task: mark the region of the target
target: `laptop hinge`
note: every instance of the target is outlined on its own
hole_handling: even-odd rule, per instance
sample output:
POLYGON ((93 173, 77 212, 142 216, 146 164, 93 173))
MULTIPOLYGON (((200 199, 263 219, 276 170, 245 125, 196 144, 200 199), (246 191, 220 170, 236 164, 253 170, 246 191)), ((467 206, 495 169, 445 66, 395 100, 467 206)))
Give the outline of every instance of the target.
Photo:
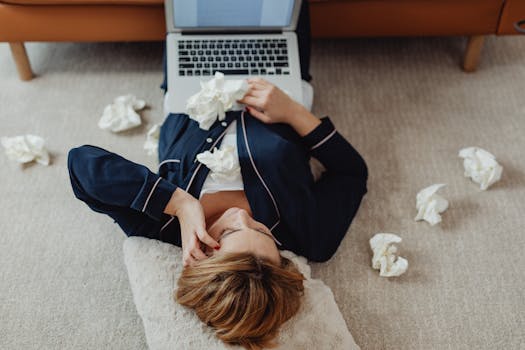
POLYGON ((198 30, 200 31, 181 31, 180 34, 185 35, 222 35, 249 34, 253 35, 270 34, 281 34, 284 32, 281 30, 267 30, 254 32, 254 31, 229 30, 221 31, 213 30, 215 31, 198 30))

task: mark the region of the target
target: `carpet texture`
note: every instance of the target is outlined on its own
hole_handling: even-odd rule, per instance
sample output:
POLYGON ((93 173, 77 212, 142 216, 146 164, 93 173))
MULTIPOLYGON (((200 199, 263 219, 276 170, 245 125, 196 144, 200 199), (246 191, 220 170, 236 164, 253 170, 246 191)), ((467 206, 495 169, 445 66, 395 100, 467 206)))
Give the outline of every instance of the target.
MULTIPOLYGON (((338 129, 364 155, 370 170, 369 191, 348 233, 334 258, 324 264, 312 264, 312 277, 321 279, 331 288, 354 340, 363 349, 440 349, 525 349, 525 280, 524 275, 525 213, 525 38, 497 38, 488 38, 479 72, 465 75, 457 66, 465 43, 463 38, 315 41, 313 45, 312 72, 315 91, 314 113, 330 115, 338 129), (406 275, 393 279, 380 278, 370 266, 372 255, 367 242, 377 232, 394 232, 403 238, 399 254, 407 258, 410 265, 406 275), (504 169, 502 180, 484 193, 463 175, 462 164, 456 153, 466 146, 480 146, 495 154, 504 169), (432 183, 447 183, 441 194, 451 202, 440 225, 432 227, 423 222, 414 222, 416 193, 432 183)), ((54 158, 51 167, 35 165, 21 167, 0 154, 0 349, 146 349, 143 325, 135 308, 122 254, 124 236, 110 218, 94 213, 72 196, 65 162, 69 148, 86 143, 95 144, 153 168, 156 162, 141 149, 148 126, 162 121, 161 66, 161 43, 117 44, 29 44, 28 49, 37 78, 30 82, 19 82, 6 44, 0 44, 0 136, 34 133, 45 138, 54 158), (120 94, 133 93, 151 105, 142 113, 145 126, 117 136, 96 127, 104 106, 120 94)))

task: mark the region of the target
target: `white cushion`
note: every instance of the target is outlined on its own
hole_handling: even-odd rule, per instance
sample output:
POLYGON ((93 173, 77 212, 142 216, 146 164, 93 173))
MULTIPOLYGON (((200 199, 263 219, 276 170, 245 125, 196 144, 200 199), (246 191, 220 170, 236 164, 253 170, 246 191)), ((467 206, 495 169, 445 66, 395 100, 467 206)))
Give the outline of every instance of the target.
MULTIPOLYGON (((143 321, 147 342, 151 350, 178 349, 207 350, 211 349, 224 350, 230 349, 241 350, 240 346, 227 346, 215 336, 212 329, 200 321, 193 311, 176 303, 173 296, 182 267, 181 248, 158 241, 140 237, 130 237, 124 241, 124 257, 137 310, 143 321)), ((285 250, 280 253, 294 262, 305 277, 305 295, 299 312, 282 326, 278 339, 279 345, 276 349, 299 350, 311 349, 354 350, 358 349, 335 302, 332 292, 321 280, 311 279, 310 268, 305 259, 285 250)))

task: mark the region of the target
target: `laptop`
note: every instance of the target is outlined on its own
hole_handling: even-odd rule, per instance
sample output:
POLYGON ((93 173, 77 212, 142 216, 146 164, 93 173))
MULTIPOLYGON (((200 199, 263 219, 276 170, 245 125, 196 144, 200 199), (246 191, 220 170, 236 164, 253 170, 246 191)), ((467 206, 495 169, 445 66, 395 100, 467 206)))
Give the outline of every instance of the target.
POLYGON ((184 113, 186 109, 186 101, 192 95, 200 91, 200 82, 210 80, 216 72, 224 73, 226 79, 245 79, 249 77, 261 77, 273 83, 291 96, 296 101, 302 102, 301 78, 298 46, 295 32, 302 0, 165 0, 165 6, 167 26, 167 60, 168 94, 166 104, 168 111, 174 113, 184 113))

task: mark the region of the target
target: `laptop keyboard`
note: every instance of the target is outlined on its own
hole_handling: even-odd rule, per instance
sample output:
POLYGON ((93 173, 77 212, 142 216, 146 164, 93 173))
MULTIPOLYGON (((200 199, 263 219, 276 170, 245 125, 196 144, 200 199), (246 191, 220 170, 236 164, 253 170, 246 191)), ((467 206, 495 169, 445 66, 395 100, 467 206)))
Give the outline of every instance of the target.
POLYGON ((286 39, 218 39, 216 40, 184 40, 178 41, 179 61, 179 76, 208 76, 213 75, 217 72, 221 72, 227 75, 290 75, 287 43, 286 39))

